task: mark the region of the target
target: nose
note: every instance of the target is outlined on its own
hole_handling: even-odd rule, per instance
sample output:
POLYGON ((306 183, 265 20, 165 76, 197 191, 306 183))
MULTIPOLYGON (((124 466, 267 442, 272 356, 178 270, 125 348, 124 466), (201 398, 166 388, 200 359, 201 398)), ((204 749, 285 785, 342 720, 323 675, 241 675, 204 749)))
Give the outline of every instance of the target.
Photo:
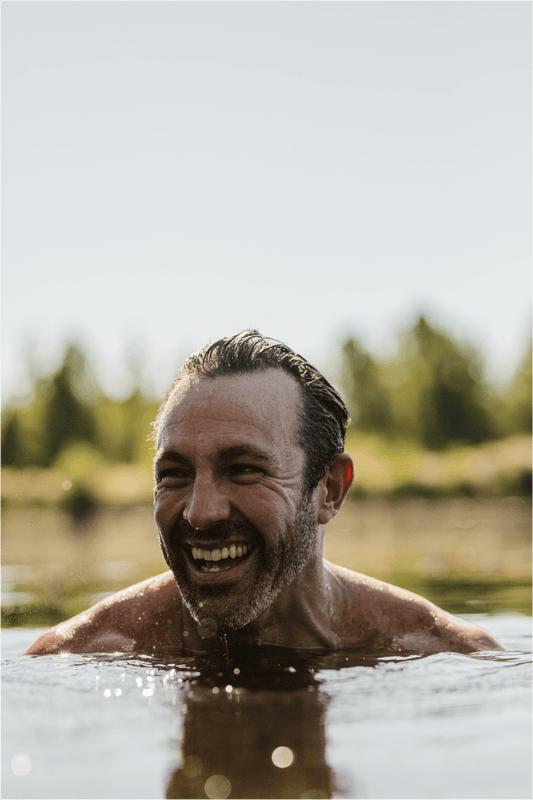
POLYGON ((195 530, 203 530, 213 524, 226 519, 230 516, 231 510, 228 497, 212 476, 197 474, 193 485, 191 494, 183 512, 183 516, 195 530))

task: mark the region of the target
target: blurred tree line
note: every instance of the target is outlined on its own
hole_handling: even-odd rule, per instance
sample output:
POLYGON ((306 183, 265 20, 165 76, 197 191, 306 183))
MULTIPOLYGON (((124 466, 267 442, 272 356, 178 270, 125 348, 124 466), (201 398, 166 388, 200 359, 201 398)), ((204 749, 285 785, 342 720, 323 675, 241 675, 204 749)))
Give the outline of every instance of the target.
POLYGON ((518 433, 531 433, 532 419, 532 386, 531 343, 512 381, 503 387, 490 385, 485 376, 481 357, 471 346, 461 343, 420 316, 412 326, 398 336, 397 352, 393 358, 380 361, 373 358, 356 339, 350 338, 344 343, 342 377, 344 392, 355 429, 388 437, 414 440, 430 450, 442 450, 455 443, 477 444, 518 433))
MULTIPOLYGON (((350 338, 344 343, 341 386, 355 429, 392 438, 413 440, 432 450, 441 450, 455 443, 476 444, 518 433, 532 433, 531 346, 512 380, 505 386, 490 386, 485 377, 481 359, 474 349, 458 342, 421 316, 410 328, 399 335, 395 357, 381 360, 372 357, 356 339, 350 338)), ((160 402, 143 394, 138 378, 128 397, 118 401, 105 396, 97 384, 81 347, 70 343, 58 370, 49 377, 35 377, 32 395, 23 404, 7 406, 2 421, 2 465, 22 468, 31 466, 48 467, 60 464, 77 447, 87 457, 111 462, 136 463, 146 462, 151 456, 151 448, 146 442, 160 402)))
POLYGON ((44 468, 68 462, 69 456, 75 454, 87 459, 120 463, 145 463, 153 454, 147 440, 160 402, 144 395, 139 384, 139 370, 134 369, 136 382, 129 396, 122 400, 111 399, 104 394, 98 386, 82 349, 77 344, 68 344, 60 368, 52 376, 34 378, 33 395, 22 404, 9 406, 4 410, 2 422, 2 466, 24 467, 35 466, 44 468))

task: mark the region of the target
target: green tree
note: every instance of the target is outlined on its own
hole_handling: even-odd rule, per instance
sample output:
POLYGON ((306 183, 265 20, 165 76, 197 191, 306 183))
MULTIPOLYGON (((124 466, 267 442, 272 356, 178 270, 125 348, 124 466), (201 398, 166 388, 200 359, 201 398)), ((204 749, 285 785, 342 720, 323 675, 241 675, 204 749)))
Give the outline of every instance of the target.
POLYGON ((1 460, 2 466, 9 466, 19 468, 28 466, 27 454, 24 442, 19 416, 16 411, 12 411, 6 415, 2 433, 2 445, 1 460))
POLYGON ((532 349, 530 341, 525 355, 503 398, 508 431, 510 433, 531 433, 532 429, 532 349))
POLYGON ((92 408, 92 388, 85 357, 80 348, 74 344, 69 344, 60 368, 51 378, 46 392, 47 396, 44 411, 45 461, 47 466, 51 465, 64 447, 76 441, 84 441, 95 444, 96 428, 92 408))
POLYGON ((349 338, 343 346, 343 367, 342 380, 346 393, 348 406, 355 428, 367 432, 385 434, 391 434, 394 429, 394 419, 387 391, 382 382, 379 366, 354 338, 349 338))
POLYGON ((453 442, 481 443, 495 437, 496 427, 488 409, 488 390, 485 384, 481 362, 475 351, 454 341, 451 337, 430 324, 424 316, 420 316, 404 338, 402 359, 410 364, 411 397, 416 396, 418 401, 413 405, 417 415, 419 439, 430 449, 441 449, 453 442))

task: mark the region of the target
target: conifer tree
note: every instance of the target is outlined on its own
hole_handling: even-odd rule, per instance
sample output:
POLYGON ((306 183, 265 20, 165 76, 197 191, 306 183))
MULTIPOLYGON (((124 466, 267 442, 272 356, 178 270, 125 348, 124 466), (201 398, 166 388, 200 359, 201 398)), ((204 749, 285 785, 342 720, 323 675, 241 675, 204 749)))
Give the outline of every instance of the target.
POLYGON ((347 396, 347 401, 354 427, 360 430, 373 433, 389 434, 393 431, 394 420, 388 395, 380 377, 379 366, 354 338, 350 338, 345 343, 343 349, 343 382, 347 396))

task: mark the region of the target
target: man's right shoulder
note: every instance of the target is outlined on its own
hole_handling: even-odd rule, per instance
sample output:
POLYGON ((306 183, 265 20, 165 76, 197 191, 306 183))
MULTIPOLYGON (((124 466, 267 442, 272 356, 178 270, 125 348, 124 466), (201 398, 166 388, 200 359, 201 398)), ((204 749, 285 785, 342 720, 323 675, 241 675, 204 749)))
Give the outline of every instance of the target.
POLYGON ((24 655, 43 655, 61 653, 130 652, 149 652, 158 647, 180 643, 179 620, 182 600, 171 572, 167 572, 129 587, 105 598, 78 615, 55 626, 43 634, 25 651, 24 655))

